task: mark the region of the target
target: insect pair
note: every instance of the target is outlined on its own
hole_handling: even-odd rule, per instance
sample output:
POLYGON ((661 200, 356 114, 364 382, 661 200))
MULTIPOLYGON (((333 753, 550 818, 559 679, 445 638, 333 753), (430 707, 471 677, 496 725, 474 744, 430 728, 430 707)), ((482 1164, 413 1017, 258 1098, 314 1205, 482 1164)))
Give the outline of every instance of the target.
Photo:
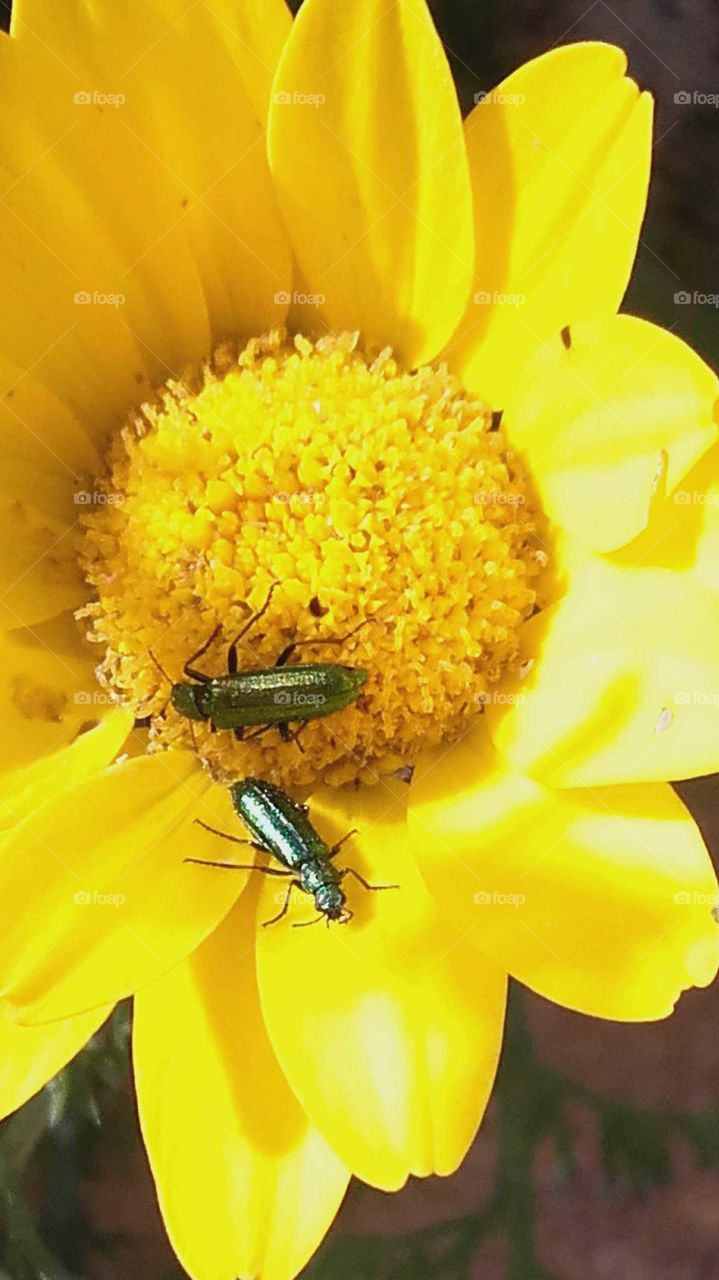
POLYGON ((199 825, 216 835, 238 844, 248 844, 260 852, 270 853, 284 868, 186 858, 187 862, 221 868, 254 870, 270 876, 290 879, 283 906, 277 915, 264 922, 265 926, 278 922, 288 913, 293 887, 313 897, 317 913, 315 920, 297 923, 294 927, 315 923, 324 918, 329 926, 330 921, 346 924, 354 914, 347 906, 342 881, 350 875, 368 890, 375 891, 397 888, 397 885, 372 885, 352 867, 338 869, 332 861, 348 838, 356 832, 351 831, 332 847, 328 846, 310 822, 307 806, 295 802, 279 788, 265 780, 247 778, 229 787, 234 810, 254 838, 247 840, 223 832, 197 819, 199 825))
MULTIPOLYGON (((219 677, 211 676, 194 665, 210 648, 222 627, 217 627, 209 638, 184 666, 184 673, 193 683, 171 681, 152 652, 151 657, 171 686, 170 700, 175 710, 189 720, 209 722, 210 730, 231 730, 239 741, 249 740, 277 727, 283 741, 297 740, 297 735, 290 732, 289 724, 324 717, 343 709, 356 699, 367 678, 366 669, 336 664, 286 664, 298 647, 298 642, 291 643, 282 651, 273 667, 239 670, 238 645, 266 612, 278 583, 273 583, 261 609, 252 616, 229 646, 227 658, 227 673, 219 677), (246 729, 258 726, 253 733, 246 735, 246 729)), ((314 645, 342 644, 364 626, 364 621, 343 637, 308 641, 314 645)))

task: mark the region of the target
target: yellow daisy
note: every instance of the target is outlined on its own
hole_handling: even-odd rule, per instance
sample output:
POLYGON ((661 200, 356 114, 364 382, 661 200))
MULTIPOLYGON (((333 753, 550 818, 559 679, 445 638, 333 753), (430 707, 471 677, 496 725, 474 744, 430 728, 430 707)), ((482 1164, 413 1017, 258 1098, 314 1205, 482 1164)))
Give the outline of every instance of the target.
POLYGON ((351 1174, 390 1191, 414 1175, 454 1171, 474 1137, 491 1089, 501 1038, 507 973, 566 1006, 612 1019, 666 1016, 683 988, 711 982, 718 964, 714 875, 698 829, 666 781, 719 769, 719 491, 715 377, 677 337, 617 311, 630 274, 645 205, 651 144, 651 101, 626 77, 623 53, 600 43, 559 48, 514 73, 462 122, 446 60, 423 0, 306 0, 294 25, 280 0, 127 1, 17 0, 12 38, 0 40, 2 397, 2 778, 0 1099, 4 1113, 21 1104, 81 1048, 117 1000, 134 993, 134 1061, 142 1127, 169 1235, 183 1265, 196 1280, 290 1280, 330 1226, 351 1174), (168 683, 219 628, 202 661, 220 676, 231 639, 262 604, 273 581, 280 585, 240 652, 246 667, 270 665, 285 646, 347 636, 335 659, 369 671, 360 699, 337 715, 309 722, 299 746, 272 733, 244 743, 184 719, 170 706, 168 683), (242 836, 225 784, 249 774, 269 779, 308 801, 312 821, 330 843, 356 828, 341 857, 370 882, 400 889, 376 895, 351 884, 351 923, 305 931, 313 906, 299 901, 275 927, 277 881, 186 863, 226 857, 227 847, 195 819, 242 836))

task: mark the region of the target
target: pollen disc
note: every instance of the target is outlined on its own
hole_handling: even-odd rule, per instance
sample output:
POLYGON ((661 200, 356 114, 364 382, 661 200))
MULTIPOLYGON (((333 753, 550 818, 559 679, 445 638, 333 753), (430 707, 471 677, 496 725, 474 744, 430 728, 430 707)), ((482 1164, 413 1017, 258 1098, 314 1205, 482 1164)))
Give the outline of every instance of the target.
POLYGON ((465 393, 443 366, 403 371, 389 350, 369 354, 354 334, 334 335, 315 342, 274 332, 239 349, 221 347, 202 370, 165 385, 112 441, 99 487, 107 499, 84 517, 80 558, 95 599, 81 614, 100 650, 100 676, 115 693, 150 721, 154 746, 196 749, 217 773, 228 779, 252 774, 289 786, 367 781, 412 763, 425 746, 456 738, 483 707, 503 674, 517 664, 519 627, 537 606, 537 578, 546 559, 538 538, 540 516, 528 476, 509 448, 489 406, 465 393), (170 702, 170 682, 189 681, 182 668, 215 631, 217 636, 197 664, 211 677, 227 673, 227 647, 275 584, 265 615, 242 641, 238 657, 241 669, 271 666, 290 641, 299 645, 291 662, 344 664, 368 669, 368 677, 355 702, 329 717, 308 720, 297 743, 283 742, 275 729, 247 743, 180 714, 170 702), (315 642, 349 635, 343 644, 318 646, 315 642))

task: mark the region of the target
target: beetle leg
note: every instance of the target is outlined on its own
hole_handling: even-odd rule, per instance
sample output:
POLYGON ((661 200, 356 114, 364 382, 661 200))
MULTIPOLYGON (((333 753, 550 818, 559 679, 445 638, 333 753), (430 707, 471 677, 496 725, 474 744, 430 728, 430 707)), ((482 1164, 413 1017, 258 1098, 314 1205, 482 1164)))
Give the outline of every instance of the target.
POLYGON ((292 642, 281 652, 275 663, 275 667, 281 667, 285 665, 297 647, 297 642, 292 642))
POLYGON ((340 850, 343 844, 354 835, 358 833, 358 829, 351 829, 330 849, 329 856, 332 860, 340 850))
POLYGON ((328 928, 329 926, 329 918, 319 911, 318 913, 314 918, 309 921, 293 922, 292 927, 306 927, 318 923, 324 918, 328 928))
POLYGON ((148 650, 149 656, 166 681, 172 686, 173 682, 159 662, 152 650, 148 650))
POLYGON ((259 611, 252 615, 243 628, 242 628, 228 648, 228 674, 235 674, 238 667, 237 646, 242 639, 264 614, 269 606, 274 592, 279 583, 276 581, 271 585, 264 603, 259 611))
MULTIPOLYGON (((295 642, 291 648, 295 648, 299 647, 300 643, 304 646, 319 646, 341 644, 348 640, 366 626, 373 619, 367 618, 358 624, 343 636, 337 637, 331 637, 318 640, 310 638, 305 639, 300 642, 295 642)), ((279 659, 275 665, 284 665, 279 659)))
POLYGON ((276 726, 283 742, 294 742, 300 752, 304 754, 304 749, 301 744, 300 739, 300 734, 305 725, 302 725, 294 732, 290 730, 287 722, 281 722, 276 726))
POLYGON ((349 867, 343 869, 340 874, 343 879, 346 876, 350 875, 360 882, 366 890, 375 891, 390 889, 397 889, 401 887, 397 884, 375 885, 371 884, 358 872, 353 868, 349 867))
POLYGON ((264 725, 250 734, 247 734, 243 741, 248 742, 261 736, 275 726, 269 725, 264 725))
POLYGON ((300 881, 293 878, 288 886, 283 906, 279 913, 273 917, 263 922, 263 927, 267 927, 278 922, 287 914, 290 905, 291 895, 293 887, 301 887, 300 881))
POLYGON ((218 624, 204 645, 194 654, 189 658, 183 669, 185 675, 202 683, 208 683, 212 678, 205 673, 201 672, 194 668, 193 664, 204 654, 211 645, 221 630, 221 624, 218 624))
POLYGON ((257 850, 266 854, 267 850, 262 845, 255 841, 237 837, 228 833, 223 832, 211 826, 200 819, 195 818, 195 822, 209 832, 237 844, 249 845, 257 850))
POLYGON ((210 683, 213 677, 196 669, 188 664, 183 669, 184 674, 199 683, 210 683))
POLYGON ((256 864, 238 864, 187 857, 183 859, 183 862, 188 863, 216 868, 233 869, 244 869, 250 871, 255 871, 272 876, 281 877, 286 877, 292 873, 278 869, 259 866, 256 864))

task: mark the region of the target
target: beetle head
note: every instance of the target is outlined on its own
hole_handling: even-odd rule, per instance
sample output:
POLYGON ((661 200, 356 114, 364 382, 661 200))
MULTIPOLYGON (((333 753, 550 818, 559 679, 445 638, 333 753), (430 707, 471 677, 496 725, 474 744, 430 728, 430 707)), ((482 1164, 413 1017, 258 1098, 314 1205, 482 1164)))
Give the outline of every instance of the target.
POLYGON ((207 720, 206 714, 199 709, 197 698, 198 686, 187 683, 177 683, 172 685, 171 694, 171 701, 173 708, 186 718, 194 720, 207 720))

